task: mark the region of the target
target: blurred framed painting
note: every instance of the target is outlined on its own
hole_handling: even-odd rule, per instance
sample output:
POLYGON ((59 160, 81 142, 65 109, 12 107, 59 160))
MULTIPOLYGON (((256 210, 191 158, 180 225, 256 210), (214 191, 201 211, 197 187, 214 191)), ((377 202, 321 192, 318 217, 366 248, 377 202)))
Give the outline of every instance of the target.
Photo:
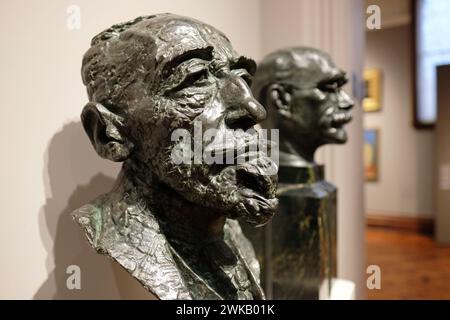
POLYGON ((366 69, 364 72, 364 91, 363 108, 365 112, 373 112, 380 111, 382 106, 381 103, 381 84, 382 78, 380 69, 373 68, 371 69, 366 69))
POLYGON ((365 129, 364 134, 364 163, 365 177, 366 181, 377 181, 379 177, 379 129, 365 129))

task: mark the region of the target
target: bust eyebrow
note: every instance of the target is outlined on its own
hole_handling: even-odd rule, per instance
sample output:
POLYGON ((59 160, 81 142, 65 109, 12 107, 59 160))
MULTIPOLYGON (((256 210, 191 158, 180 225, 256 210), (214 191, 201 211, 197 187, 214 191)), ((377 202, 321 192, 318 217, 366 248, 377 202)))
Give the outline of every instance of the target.
POLYGON ((172 70, 182 63, 189 60, 196 58, 208 61, 211 61, 213 58, 213 46, 209 46, 204 48, 196 48, 188 50, 176 56, 170 60, 166 62, 162 70, 162 75, 165 79, 171 74, 172 70))
POLYGON ((343 71, 339 71, 338 73, 331 75, 321 81, 320 80, 320 84, 325 84, 338 83, 339 85, 343 85, 347 83, 348 82, 348 78, 346 73, 343 71))
POLYGON ((230 63, 230 68, 231 70, 236 69, 243 69, 247 70, 249 74, 253 76, 256 72, 257 66, 256 62, 252 59, 242 56, 239 57, 239 58, 235 60, 230 63))

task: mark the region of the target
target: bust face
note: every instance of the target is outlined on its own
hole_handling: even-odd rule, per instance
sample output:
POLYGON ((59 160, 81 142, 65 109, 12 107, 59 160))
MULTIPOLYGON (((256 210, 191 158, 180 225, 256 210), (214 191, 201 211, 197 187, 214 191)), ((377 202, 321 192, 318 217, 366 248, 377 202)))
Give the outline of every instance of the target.
POLYGON ((319 54, 307 54, 297 58, 296 64, 298 73, 292 78, 294 86, 291 103, 292 107, 293 120, 297 125, 299 131, 304 132, 318 140, 323 144, 332 143, 343 143, 347 141, 347 134, 343 126, 351 121, 352 117, 349 111, 353 106, 353 102, 349 96, 342 88, 348 82, 345 72, 336 67, 329 57, 319 54))
MULTIPOLYGON (((219 31, 210 26, 189 18, 166 14, 131 23, 125 27, 114 28, 94 38, 92 47, 85 55, 83 63, 83 78, 92 102, 100 104, 107 109, 116 124, 109 132, 113 138, 105 146, 120 155, 106 156, 114 160, 127 161, 140 175, 139 179, 149 184, 156 183, 179 194, 188 201, 216 212, 221 212, 230 218, 243 218, 249 222, 257 225, 266 223, 275 212, 277 201, 275 197, 276 176, 268 169, 274 165, 268 156, 260 153, 258 159, 238 164, 207 164, 204 160, 179 163, 174 163, 173 154, 185 142, 172 138, 175 130, 184 129, 194 137, 196 130, 216 129, 215 134, 201 141, 202 150, 213 150, 213 154, 235 154, 237 148, 257 143, 257 134, 244 132, 265 118, 266 111, 253 97, 249 87, 255 68, 254 62, 237 54, 226 37, 219 31), (117 146, 109 148, 113 143, 117 146)), ((88 112, 85 112, 84 122, 85 128, 93 125, 88 112)), ((90 134, 93 143, 101 141, 90 134)))
POLYGON ((281 50, 270 55, 263 61, 256 77, 261 81, 271 81, 279 86, 282 90, 281 96, 284 109, 278 110, 284 115, 276 118, 281 119, 278 125, 287 131, 284 137, 292 137, 292 143, 309 143, 317 147, 324 144, 335 143, 343 143, 347 141, 347 134, 344 127, 352 118, 349 111, 353 106, 353 101, 342 88, 348 81, 345 72, 338 68, 327 54, 313 48, 294 48, 281 50))

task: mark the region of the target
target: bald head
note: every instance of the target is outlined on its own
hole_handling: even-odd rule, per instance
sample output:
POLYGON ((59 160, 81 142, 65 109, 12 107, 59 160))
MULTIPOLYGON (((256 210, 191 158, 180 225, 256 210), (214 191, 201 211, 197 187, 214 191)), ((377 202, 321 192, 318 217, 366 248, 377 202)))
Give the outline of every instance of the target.
POLYGON ((259 63, 257 72, 254 78, 252 89, 253 93, 257 98, 264 99, 267 87, 274 83, 283 84, 290 86, 303 88, 316 87, 319 83, 339 79, 345 80, 345 73, 336 66, 328 54, 317 49, 306 47, 295 47, 278 50, 268 55, 259 63))

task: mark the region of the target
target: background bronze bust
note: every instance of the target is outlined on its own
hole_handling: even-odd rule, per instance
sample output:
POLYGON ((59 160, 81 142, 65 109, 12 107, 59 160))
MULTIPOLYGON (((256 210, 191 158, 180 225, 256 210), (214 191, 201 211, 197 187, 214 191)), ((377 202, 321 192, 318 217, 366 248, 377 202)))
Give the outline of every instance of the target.
POLYGON ((321 145, 346 142, 347 136, 344 126, 351 120, 350 110, 353 106, 352 100, 342 88, 347 81, 345 72, 338 68, 326 53, 312 48, 299 47, 278 50, 265 57, 259 65, 254 78, 252 89, 255 96, 267 109, 268 117, 264 124, 265 128, 279 128, 280 157, 278 198, 280 202, 278 212, 265 230, 245 228, 245 232, 252 240, 259 259, 263 264, 265 287, 268 297, 278 299, 316 299, 328 297, 332 286, 332 280, 336 275, 336 187, 324 180, 324 167, 315 163, 314 154, 321 145))
POLYGON ((323 144, 341 144, 347 142, 347 134, 343 126, 352 120, 349 110, 353 107, 353 101, 342 88, 347 82, 346 73, 336 66, 329 55, 317 49, 305 47, 297 47, 276 51, 266 56, 259 65, 252 89, 255 96, 267 109, 268 115, 265 126, 271 128, 278 128, 280 136, 280 165, 285 164, 302 166, 313 164, 315 151, 323 144))
MULTIPOLYGON (((113 26, 93 38, 90 48, 83 57, 82 76, 90 98, 82 113, 83 126, 98 154, 107 159, 124 162, 123 168, 113 190, 74 212, 74 218, 84 229, 92 247, 115 260, 152 293, 161 299, 260 299, 265 297, 259 285, 259 268, 251 245, 242 233, 236 217, 256 225, 265 224, 276 210, 276 176, 264 173, 271 160, 262 156, 259 161, 233 165, 196 164, 188 163, 174 164, 170 156, 179 141, 171 141, 171 132, 182 127, 192 133, 196 120, 205 128, 218 128, 219 135, 230 134, 229 138, 245 144, 255 140, 248 132, 237 135, 232 129, 248 129, 265 118, 266 111, 252 96, 249 85, 256 68, 254 61, 238 55, 224 35, 213 27, 189 18, 168 14, 142 17, 113 26)), ((216 137, 204 142, 204 148, 213 146, 217 152, 235 152, 216 137)))

